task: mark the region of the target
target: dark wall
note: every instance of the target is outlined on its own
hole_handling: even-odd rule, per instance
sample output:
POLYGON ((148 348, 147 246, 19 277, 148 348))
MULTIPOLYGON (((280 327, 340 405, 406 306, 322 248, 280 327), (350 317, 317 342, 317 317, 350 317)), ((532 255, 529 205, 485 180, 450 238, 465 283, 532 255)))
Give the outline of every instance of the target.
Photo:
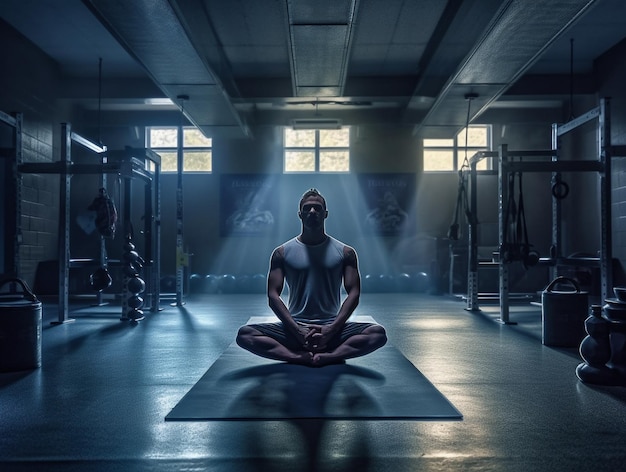
MULTIPOLYGON (((421 137, 414 136, 410 127, 398 128, 368 126, 354 128, 351 145, 351 173, 322 175, 282 174, 282 139, 280 130, 275 128, 256 128, 253 139, 227 140, 215 138, 213 153, 213 174, 184 174, 184 250, 191 254, 189 272, 204 274, 250 274, 266 272, 269 255, 274 247, 298 233, 297 202, 301 194, 310 187, 317 187, 327 196, 330 214, 327 224, 328 232, 356 248, 360 256, 362 272, 376 274, 429 270, 434 259, 441 258, 445 266, 447 255, 437 250, 443 245, 452 220, 457 196, 458 177, 456 173, 421 173, 421 137), (261 174, 275 176, 275 196, 279 200, 276 232, 263 236, 225 236, 220 233, 220 184, 222 177, 235 174, 261 174), (408 231, 394 236, 375 236, 363 226, 365 196, 359 185, 360 175, 369 174, 410 174, 415 184, 415 200, 410 204, 414 220, 408 231)), ((579 252, 596 253, 599 249, 599 233, 590 231, 577 237, 574 229, 596 227, 598 197, 595 174, 587 179, 573 175, 564 177, 571 187, 570 197, 564 203, 564 255, 579 252), (582 202, 590 211, 580 213, 577 202, 582 202)), ((494 149, 505 143, 510 150, 551 149, 551 122, 563 121, 562 109, 551 109, 532 117, 515 110, 502 110, 485 117, 484 122, 493 124, 494 149)), ((530 244, 543 256, 549 255, 551 240, 551 175, 528 173, 523 178, 525 205, 530 244)), ((498 180, 495 172, 478 176, 478 220, 481 224, 481 243, 488 255, 497 245, 498 201, 498 180)), ((162 174, 162 242, 161 261, 163 274, 174 274, 176 237, 175 223, 177 175, 162 174)), ((112 149, 120 149, 126 145, 140 146, 144 139, 128 128, 107 126, 103 131, 104 142, 112 149)), ((82 177, 84 184, 74 183, 74 201, 87 202, 95 195, 98 182, 82 177)), ((579 151, 588 137, 584 132, 574 144, 565 143, 563 153, 566 158, 591 158, 579 151)), ((76 239, 85 249, 84 258, 97 251, 97 240, 83 236, 76 239)), ((135 226, 141 225, 142 190, 140 185, 132 221, 135 226)), ((112 256, 122 243, 109 243, 112 256)), ((173 115, 171 126, 179 123, 173 115)), ((111 182, 113 193, 118 187, 111 182)), ((587 103, 580 103, 583 110, 587 103)))
MULTIPOLYGON (((214 138, 214 173, 184 175, 184 248, 191 254, 189 271, 200 273, 265 273, 271 249, 298 233, 297 202, 304 190, 316 186, 327 196, 330 213, 327 225, 328 232, 358 249, 363 273, 385 273, 428 267, 437 252, 437 242, 444 239, 452 220, 457 194, 458 177, 455 173, 421 173, 421 136, 412 134, 412 127, 361 126, 354 129, 351 146, 352 172, 348 175, 282 175, 281 131, 274 128, 256 128, 253 139, 230 140, 214 138), (220 182, 223 176, 233 174, 267 174, 277 176, 278 222, 276 232, 263 236, 222 236, 219 231, 220 203, 220 182), (415 181, 415 197, 410 210, 415 219, 407 232, 393 236, 375 236, 365 231, 362 224, 365 197, 358 183, 359 175, 370 174, 410 174, 415 181)), ((0 77, 0 109, 6 112, 17 111, 24 113, 24 157, 26 161, 46 162, 60 159, 60 123, 66 121, 87 138, 101 135, 103 143, 113 150, 127 146, 142 147, 144 142, 143 130, 146 125, 177 125, 180 120, 178 113, 125 115, 122 120, 110 113, 103 118, 103 129, 97 130, 93 113, 77 114, 57 99, 61 78, 56 64, 9 27, 1 27, 0 38, 3 44, 11 44, 0 57, 0 66, 4 72, 0 77)), ((58 176, 24 175, 22 273, 31 282, 38 261, 57 258, 58 220, 58 176)), ((599 249, 598 218, 599 196, 596 175, 565 175, 572 191, 564 205, 564 254, 576 252, 596 253, 599 249)), ((551 123, 567 120, 563 110, 553 109, 530 112, 524 109, 499 109, 483 115, 479 121, 494 125, 494 148, 504 143, 511 149, 550 149, 551 123)), ((524 176, 525 199, 530 241, 543 256, 549 252, 551 223, 550 200, 550 175, 530 174, 524 176)), ((622 90, 624 70, 617 58, 625 55, 623 45, 598 64, 602 78, 599 95, 613 95, 613 140, 620 145, 626 135, 625 96, 622 90)), ((84 234, 76 223, 76 218, 96 195, 99 184, 98 176, 82 176, 72 179, 72 257, 97 257, 98 236, 84 234)), ((164 174, 162 178, 162 273, 173 273, 175 268, 175 211, 176 175, 164 174)), ((498 212, 497 176, 493 174, 480 175, 477 189, 479 200, 478 219, 483 227, 484 245, 493 245, 498 212)), ((614 201, 616 257, 626 261, 625 228, 619 224, 626 208, 621 174, 626 171, 621 158, 614 158, 614 201)), ((574 159, 595 158, 597 153, 595 129, 590 126, 563 142, 563 153, 574 159)), ((133 191, 133 226, 142 226, 143 185, 136 184, 133 191)), ((597 105, 597 97, 582 97, 576 101, 575 111, 580 114, 597 105)), ((120 257, 122 237, 106 243, 111 257, 120 257)), ((121 206, 123 198, 119 183, 110 178, 109 187, 121 206)))
MULTIPOLYGON (((363 131, 353 136, 351 164, 354 172, 350 174, 298 174, 282 175, 282 133, 277 128, 255 129, 255 140, 214 140, 213 157, 213 174, 186 174, 183 178, 184 220, 184 247, 190 254, 190 271, 203 274, 214 273, 250 274, 266 272, 271 250, 300 231, 297 209, 299 199, 303 192, 312 187, 318 188, 327 198, 330 214, 327 224, 328 232, 356 248, 360 255, 362 270, 382 273, 396 271, 395 262, 388 259, 395 246, 408 237, 414 237, 418 230, 415 224, 401 237, 379 237, 367 234, 362 225, 365 210, 364 199, 358 177, 364 173, 407 174, 420 194, 417 170, 419 164, 416 139, 409 130, 368 130, 372 138, 363 138, 363 131), (220 184, 222 176, 238 175, 262 174, 274 177, 274 191, 277 202, 276 229, 271 234, 260 236, 226 236, 220 233, 220 184), (380 136, 388 136, 388 140, 381 143, 380 136)), ((175 233, 177 175, 164 173, 162 177, 162 270, 163 274, 175 272, 175 233)), ((423 231, 433 233, 437 231, 429 221, 425 221, 423 231)), ((111 129, 105 129, 105 137, 124 135, 111 129)))
MULTIPOLYGON (((56 101, 60 74, 56 64, 13 29, 0 20, 0 42, 3 46, 0 56, 0 110, 6 113, 18 112, 23 114, 23 158, 25 162, 49 162, 59 158, 60 123, 71 119, 71 111, 56 101)), ((58 176, 27 174, 22 176, 22 216, 20 220, 21 245, 19 250, 20 262, 20 276, 32 285, 38 261, 57 258, 59 182, 58 176)), ((3 206, 14 205, 14 195, 8 195, 3 188, 0 197, 3 206)), ((0 147, 11 146, 5 130, 0 147)), ((11 244, 14 239, 12 235, 5 235, 4 244, 11 244)), ((4 234, 6 222, 2 219, 4 234)))
MULTIPOLYGON (((445 238, 452 219, 457 196, 457 173, 421 173, 420 138, 413 135, 411 128, 368 127, 354 128, 351 149, 352 173, 322 175, 282 174, 282 140, 280 131, 273 128, 255 129, 255 140, 214 140, 214 172, 210 174, 189 174, 184 176, 184 230, 185 250, 190 253, 190 272, 205 274, 212 273, 265 273, 272 248, 298 233, 297 204, 300 195, 310 187, 319 188, 327 197, 330 213, 327 223, 328 232, 354 246, 360 254, 362 273, 393 273, 428 267, 435 257, 437 241, 445 238), (276 198, 280 200, 276 232, 266 236, 222 236, 219 229, 221 176, 232 174, 267 174, 276 176, 276 198), (415 184, 415 199, 410 205, 414 220, 408 231, 395 236, 379 236, 371 234, 363 225, 365 195, 359 185, 360 175, 369 174, 410 174, 415 184)), ((550 176, 528 175, 524 180, 530 240, 542 254, 548 254, 550 243, 550 176)), ((550 123, 516 122, 514 111, 498 116, 506 124, 496 123, 494 127, 494 144, 508 143, 510 149, 550 149, 550 123)), ((175 269, 175 218, 177 177, 173 174, 162 174, 162 273, 173 273, 175 269)), ((497 177, 494 173, 478 176, 479 220, 485 227, 485 245, 497 245, 498 199, 497 177)), ((105 129, 105 137, 125 136, 129 134, 111 129, 105 129)), ((111 139, 106 142, 113 147, 124 145, 111 139)))
MULTIPOLYGON (((626 80, 626 68, 623 59, 626 54, 626 41, 622 41, 609 51, 597 64, 599 87, 601 96, 611 97, 610 105, 612 117, 611 126, 611 139, 613 144, 622 146, 626 145, 626 93, 624 93, 624 84, 626 80)), ((626 261, 626 156, 617 155, 612 158, 612 207, 613 245, 614 256, 620 263, 619 271, 616 283, 626 284, 623 267, 626 261)))

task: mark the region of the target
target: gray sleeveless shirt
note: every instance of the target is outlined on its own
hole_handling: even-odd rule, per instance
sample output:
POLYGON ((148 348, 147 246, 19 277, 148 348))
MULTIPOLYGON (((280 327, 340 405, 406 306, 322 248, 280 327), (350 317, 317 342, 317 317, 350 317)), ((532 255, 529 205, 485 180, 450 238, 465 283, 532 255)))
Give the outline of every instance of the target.
POLYGON ((299 321, 312 322, 330 322, 337 316, 340 306, 340 293, 343 276, 344 244, 329 236, 324 242, 318 245, 305 245, 296 238, 291 239, 283 245, 284 253, 284 266, 285 278, 289 288, 289 295, 288 308, 293 318, 299 321))

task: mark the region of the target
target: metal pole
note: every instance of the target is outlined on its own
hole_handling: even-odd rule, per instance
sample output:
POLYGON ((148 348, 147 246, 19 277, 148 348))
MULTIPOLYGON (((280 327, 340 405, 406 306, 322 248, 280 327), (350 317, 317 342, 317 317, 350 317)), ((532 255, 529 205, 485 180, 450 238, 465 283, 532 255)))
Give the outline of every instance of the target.
POLYGON ((62 127, 61 152, 61 161, 64 166, 64 170, 60 175, 60 195, 59 224, 60 232, 58 242, 59 287, 58 321, 53 324, 61 324, 70 321, 68 317, 69 305, 69 275, 70 253, 70 230, 69 226, 70 218, 70 193, 71 175, 69 171, 71 163, 71 125, 63 122, 62 127))
POLYGON ((610 100, 607 98, 603 98, 600 103, 599 128, 598 138, 599 146, 599 159, 603 164, 604 170, 600 175, 601 209, 601 293, 602 301, 609 297, 613 287, 612 256, 612 220, 611 207, 612 203, 611 194, 612 190, 611 177, 611 138, 610 115, 610 100))
MULTIPOLYGON (((124 239, 130 241, 134 241, 134 230, 131 217, 132 209, 131 201, 132 199, 132 180, 130 176, 126 175, 123 180, 124 184, 123 199, 123 217, 124 239)), ((130 278, 125 272, 123 278, 121 309, 121 313, 120 320, 125 321, 132 320, 128 313, 133 314, 129 305, 128 300, 131 295, 128 289, 128 281, 130 278)))
POLYGON ((508 180, 508 170, 505 165, 508 161, 508 149, 506 144, 502 144, 499 149, 498 163, 499 217, 499 246, 500 250, 499 261, 499 290, 500 322, 507 324, 514 324, 509 322, 509 266, 510 262, 505 260, 503 256, 503 250, 507 250, 504 246, 506 242, 504 236, 506 232, 504 215, 508 210, 507 206, 509 197, 507 184, 508 180))
MULTIPOLYGON (((552 280, 558 276, 558 262, 562 255, 562 240, 561 221, 562 213, 560 200, 552 195, 552 220, 551 243, 551 258, 553 263, 550 267, 550 277, 552 280)), ((552 124, 552 149, 553 153, 551 159, 552 162, 559 162, 559 153, 561 142, 558 124, 552 124)), ((555 183, 560 180, 560 172, 552 172, 552 182, 555 183)))
POLYGON ((161 247, 161 216, 160 183, 160 175, 161 169, 160 158, 157 163, 156 158, 153 165, 155 165, 154 172, 153 187, 154 197, 154 246, 153 244, 154 263, 152 269, 152 302, 151 311, 155 312, 159 310, 160 296, 160 269, 161 247))
MULTIPOLYGON (((99 250, 100 266, 105 269, 109 268, 108 267, 108 257, 107 255, 105 238, 101 234, 99 244, 99 250)), ((104 172, 102 172, 101 177, 101 187, 107 189, 107 174, 104 172)), ((103 295, 102 291, 97 291, 97 300, 96 305, 100 306, 104 304, 103 299, 103 295)), ((108 161, 106 154, 106 147, 104 145, 105 153, 100 154, 101 162, 104 168, 108 161)))
POLYGON ((470 163, 470 217, 468 223, 468 247, 468 266, 467 311, 480 311, 478 304, 478 252, 477 248, 478 244, 477 233, 477 184, 477 161, 473 158, 470 163))
POLYGON ((183 240, 183 152, 184 140, 182 123, 178 129, 177 169, 178 182, 177 189, 177 208, 176 213, 177 225, 176 248, 176 297, 175 306, 183 306, 183 300, 184 268, 183 261, 184 257, 183 240))

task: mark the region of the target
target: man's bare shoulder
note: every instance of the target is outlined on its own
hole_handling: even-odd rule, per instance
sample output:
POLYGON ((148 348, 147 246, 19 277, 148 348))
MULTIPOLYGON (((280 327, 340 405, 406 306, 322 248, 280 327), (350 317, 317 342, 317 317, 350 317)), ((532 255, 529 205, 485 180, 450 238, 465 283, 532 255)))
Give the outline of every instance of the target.
POLYGON ((348 245, 344 244, 343 251, 344 257, 345 264, 354 265, 357 263, 357 254, 354 248, 348 245))
POLYGON ((282 266, 284 262, 284 245, 281 245, 274 249, 272 253, 271 258, 270 264, 272 268, 277 267, 282 267, 282 266))

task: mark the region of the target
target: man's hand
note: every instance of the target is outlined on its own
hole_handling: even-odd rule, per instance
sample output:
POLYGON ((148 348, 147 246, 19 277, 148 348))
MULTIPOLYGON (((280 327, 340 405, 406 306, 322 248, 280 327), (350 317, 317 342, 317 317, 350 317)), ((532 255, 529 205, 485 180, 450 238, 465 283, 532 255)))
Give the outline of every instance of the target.
POLYGON ((311 352, 325 352, 330 341, 336 332, 332 325, 307 325, 309 331, 305 339, 305 348, 311 352))
POLYGON ((313 326, 301 323, 296 323, 295 326, 290 328, 292 334, 303 348, 305 350, 310 351, 309 344, 309 338, 312 333, 312 327, 313 326))

